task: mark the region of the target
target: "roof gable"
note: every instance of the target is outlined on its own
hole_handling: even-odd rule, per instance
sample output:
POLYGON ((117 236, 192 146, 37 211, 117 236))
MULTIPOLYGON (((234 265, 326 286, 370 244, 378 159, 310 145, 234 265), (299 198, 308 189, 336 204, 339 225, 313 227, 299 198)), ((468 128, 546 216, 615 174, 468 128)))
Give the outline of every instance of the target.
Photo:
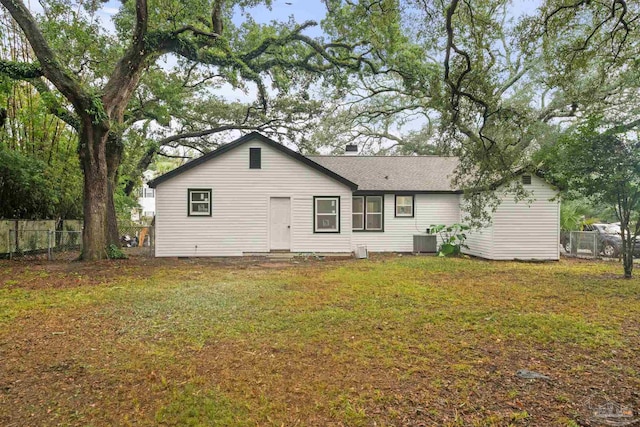
POLYGON ((257 132, 252 132, 230 143, 224 145, 215 150, 188 162, 162 175, 148 183, 149 187, 154 188, 158 185, 209 160, 219 156, 236 148, 248 142, 257 140, 310 167, 349 187, 353 190, 359 188, 357 184, 333 171, 298 153, 257 132))

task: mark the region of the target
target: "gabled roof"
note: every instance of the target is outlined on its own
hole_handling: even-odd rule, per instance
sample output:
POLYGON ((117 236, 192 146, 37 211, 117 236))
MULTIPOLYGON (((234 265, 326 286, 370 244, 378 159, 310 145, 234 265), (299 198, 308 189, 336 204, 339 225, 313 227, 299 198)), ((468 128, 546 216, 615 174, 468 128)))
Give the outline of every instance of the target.
POLYGON ((421 192, 446 193, 462 193, 450 183, 459 162, 458 157, 424 156, 308 156, 312 160, 358 184, 358 192, 398 192, 417 193, 421 192))
POLYGON ((148 183, 149 187, 153 188, 162 183, 213 158, 217 157, 242 145, 250 141, 258 140, 304 164, 355 190, 359 187, 357 184, 320 164, 292 150, 257 132, 252 132, 230 143, 224 145, 219 148, 189 162, 169 172, 162 175, 148 183))

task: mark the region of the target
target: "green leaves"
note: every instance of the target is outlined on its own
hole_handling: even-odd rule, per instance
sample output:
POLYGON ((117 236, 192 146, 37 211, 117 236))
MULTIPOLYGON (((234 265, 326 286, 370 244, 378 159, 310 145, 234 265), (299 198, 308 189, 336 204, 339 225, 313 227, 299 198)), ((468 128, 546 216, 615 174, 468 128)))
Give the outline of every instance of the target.
POLYGON ((56 207, 59 203, 61 198, 60 189, 55 187, 51 169, 47 169, 44 163, 36 159, 15 152, 0 148, 0 201, 0 218, 8 218, 35 219, 52 218, 56 212, 56 207))
POLYGON ((15 80, 21 80, 33 78, 37 78, 42 76, 42 72, 40 65, 37 61, 30 63, 5 60, 0 60, 0 74, 1 74, 15 80))
POLYGON ((456 223, 449 226, 443 225, 431 225, 430 230, 431 234, 437 234, 441 243, 438 253, 438 256, 442 257, 451 256, 456 256, 461 254, 461 249, 467 247, 464 242, 465 242, 467 237, 466 232, 470 230, 469 226, 462 224, 456 223))
POLYGON ((633 121, 626 126, 614 126, 599 117, 592 117, 583 125, 571 128, 564 133, 555 145, 545 148, 540 155, 545 162, 549 175, 566 185, 568 198, 586 197, 594 201, 605 203, 615 209, 617 220, 621 223, 625 276, 630 278, 633 267, 633 243, 640 232, 640 140, 628 130, 636 126, 633 121))
POLYGON ((640 145, 630 134, 616 134, 607 129, 606 122, 594 117, 585 124, 571 129, 563 134, 555 146, 548 148, 545 159, 553 177, 566 185, 570 191, 583 195, 600 198, 608 203, 615 204, 618 200, 618 194, 622 191, 629 191, 636 192, 640 191, 640 145))

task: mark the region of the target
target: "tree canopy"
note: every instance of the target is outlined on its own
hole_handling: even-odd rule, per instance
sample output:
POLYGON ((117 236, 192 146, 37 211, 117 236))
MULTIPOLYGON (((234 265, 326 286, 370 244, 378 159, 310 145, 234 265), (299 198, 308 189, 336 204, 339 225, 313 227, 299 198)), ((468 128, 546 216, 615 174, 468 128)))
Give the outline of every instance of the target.
POLYGON ((640 232, 640 140, 637 132, 617 133, 618 127, 610 126, 600 118, 592 117, 588 122, 564 133, 555 144, 545 147, 535 156, 543 161, 548 176, 568 190, 567 197, 589 197, 594 200, 598 200, 614 208, 616 217, 620 223, 622 242, 622 252, 625 277, 631 277, 633 269, 633 255, 635 242, 640 232))

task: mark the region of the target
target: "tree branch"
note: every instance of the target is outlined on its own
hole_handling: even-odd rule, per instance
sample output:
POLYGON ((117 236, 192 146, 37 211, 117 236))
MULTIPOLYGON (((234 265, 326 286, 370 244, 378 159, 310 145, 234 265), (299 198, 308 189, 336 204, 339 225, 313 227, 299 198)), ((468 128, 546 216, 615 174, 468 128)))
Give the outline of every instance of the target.
POLYGON ((32 15, 21 0, 0 0, 0 1, 20 27, 24 33, 41 65, 42 73, 74 106, 77 111, 83 111, 91 109, 91 97, 84 91, 79 82, 60 65, 53 51, 45 39, 32 15))
POLYGON ((42 79, 43 73, 38 63, 26 63, 0 60, 0 73, 14 80, 22 80, 32 85, 38 92, 42 100, 51 114, 65 122, 77 131, 81 130, 79 118, 61 105, 46 83, 42 79))
POLYGON ((66 109, 59 101, 43 80, 38 78, 26 80, 37 90, 50 113, 57 117, 79 132, 80 132, 81 124, 79 118, 74 114, 66 109))
POLYGON ((239 125, 224 125, 216 127, 198 131, 186 132, 173 135, 162 139, 157 143, 161 146, 167 145, 174 142, 186 139, 195 138, 206 136, 216 133, 218 133, 229 130, 255 130, 265 126, 265 124, 259 126, 239 125))
POLYGON ((640 125, 640 119, 637 119, 630 122, 622 124, 617 125, 606 131, 603 133, 609 135, 613 134, 614 135, 627 132, 636 128, 640 125))
POLYGON ((249 61, 258 57, 264 53, 272 46, 283 46, 295 39, 293 38, 305 29, 317 25, 316 21, 307 21, 302 24, 297 26, 287 35, 280 37, 268 37, 256 48, 242 56, 242 61, 249 61))
POLYGON ((131 44, 125 53, 120 59, 116 65, 113 72, 104 88, 104 94, 102 98, 107 115, 117 120, 121 120, 128 102, 139 81, 146 60, 153 51, 146 48, 145 41, 148 25, 148 12, 146 0, 136 0, 136 20, 133 37, 131 44))
POLYGON ((38 62, 29 63, 12 61, 0 60, 0 73, 14 80, 23 80, 37 78, 43 76, 43 72, 38 62))

